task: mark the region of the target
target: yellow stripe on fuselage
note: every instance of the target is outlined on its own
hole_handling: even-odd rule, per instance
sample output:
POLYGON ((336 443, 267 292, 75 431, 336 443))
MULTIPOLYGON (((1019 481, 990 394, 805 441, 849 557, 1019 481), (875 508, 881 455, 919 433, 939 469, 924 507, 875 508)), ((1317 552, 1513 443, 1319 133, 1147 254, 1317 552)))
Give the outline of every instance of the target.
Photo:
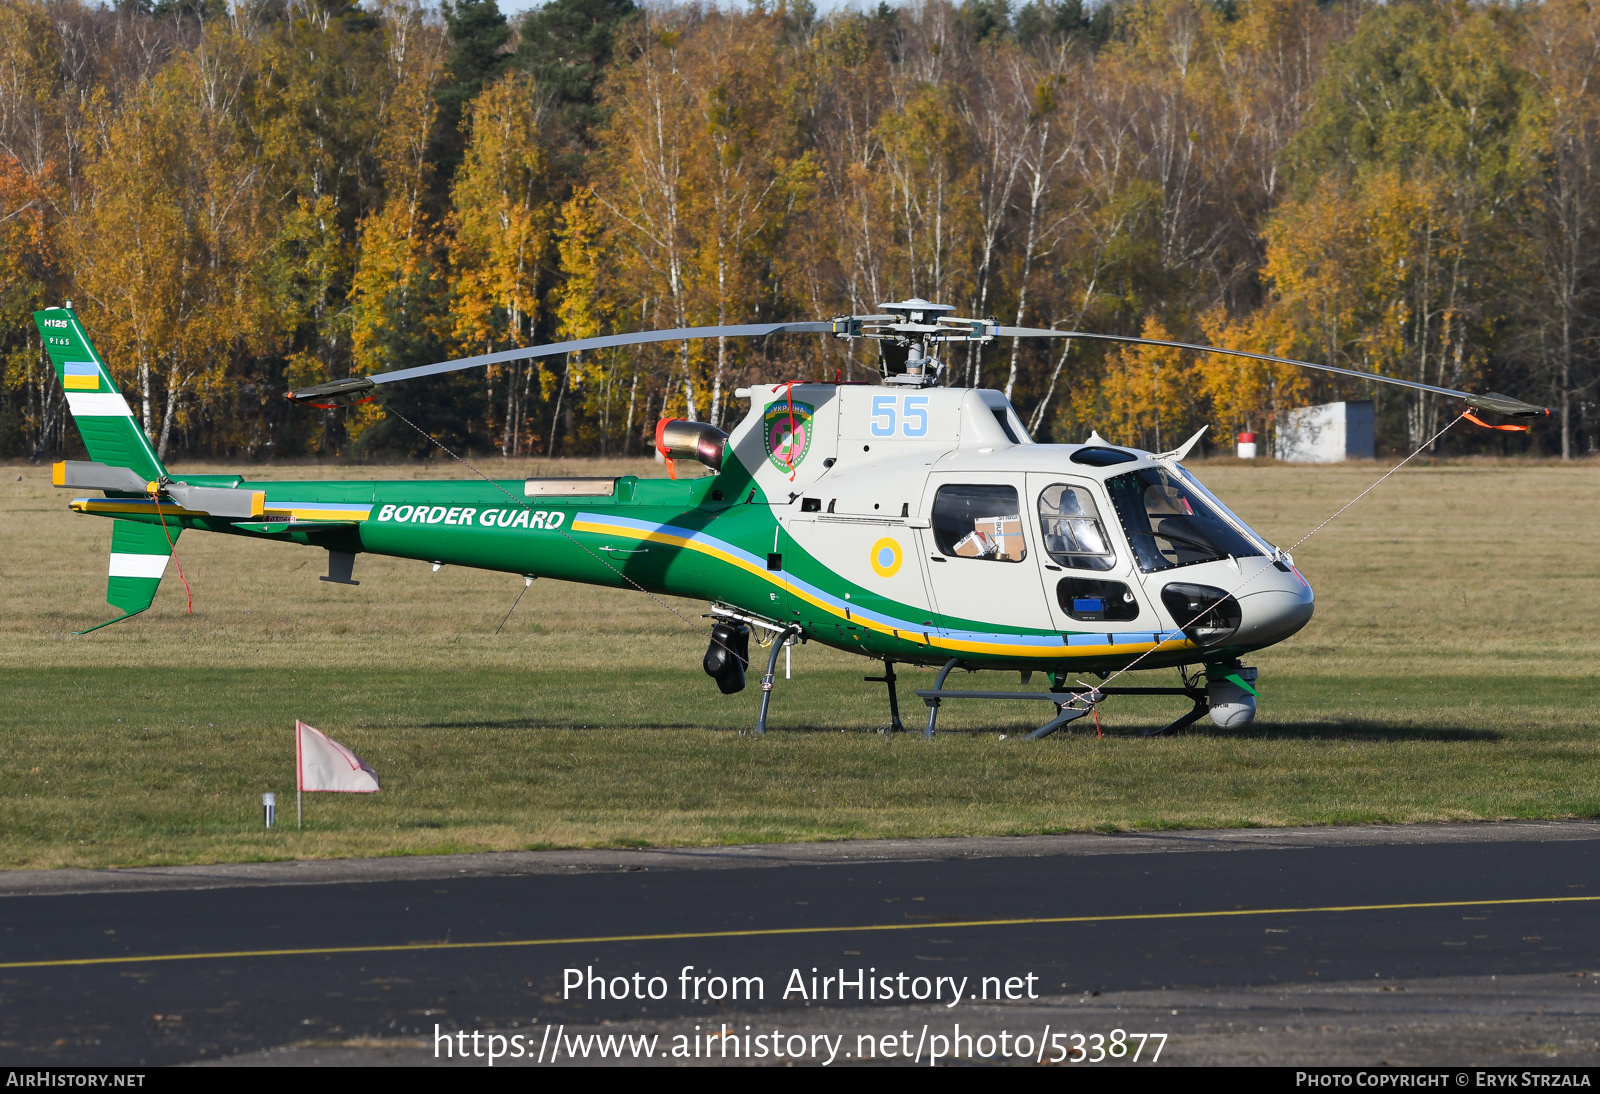
POLYGON ((347 522, 352 521, 362 522, 368 520, 370 515, 370 507, 365 506, 351 509, 305 509, 297 508, 290 504, 268 502, 265 507, 265 513, 270 518, 300 522, 327 521, 347 522))
POLYGON ((743 570, 785 590, 838 620, 898 639, 921 642, 928 647, 951 652, 1023 657, 1053 662, 1068 659, 1141 654, 1159 647, 1174 652, 1194 647, 1187 639, 1182 641, 1068 646, 1046 647, 996 642, 978 642, 941 636, 911 624, 898 628, 856 615, 820 599, 783 581, 771 571, 754 565, 711 544, 692 538, 590 520, 580 520, 573 523, 572 530, 614 535, 638 541, 659 543, 692 550, 743 570))
POLYGON ((784 585, 768 571, 758 567, 711 544, 695 539, 670 534, 659 531, 648 531, 595 521, 579 520, 572 525, 573 531, 595 532, 614 535, 639 541, 667 544, 695 551, 714 558, 775 584, 784 585))

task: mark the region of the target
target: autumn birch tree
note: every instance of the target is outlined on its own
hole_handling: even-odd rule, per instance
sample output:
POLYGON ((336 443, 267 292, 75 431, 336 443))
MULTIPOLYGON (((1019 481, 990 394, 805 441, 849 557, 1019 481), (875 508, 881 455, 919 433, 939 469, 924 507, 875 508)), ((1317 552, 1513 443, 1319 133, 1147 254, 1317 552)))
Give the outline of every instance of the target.
MULTIPOLYGON (((434 318, 426 304, 436 287, 435 230, 422 205, 430 167, 427 156, 436 107, 434 92, 442 71, 446 52, 444 35, 414 0, 389 0, 384 6, 386 68, 379 113, 381 136, 376 150, 386 194, 382 205, 362 218, 359 229, 359 255, 350 290, 352 357, 356 374, 380 371, 406 358, 410 345, 427 341, 434 318)), ((355 440, 381 416, 369 403, 350 414, 347 427, 355 440)))
POLYGON ((1529 32, 1523 47, 1523 63, 1531 77, 1519 145, 1527 161, 1529 187, 1518 209, 1525 278, 1513 294, 1523 302, 1533 333, 1532 341, 1560 419, 1560 457, 1571 460, 1575 451, 1574 405, 1596 385, 1595 347, 1600 331, 1593 318, 1600 271, 1600 47, 1600 13, 1588 0, 1547 0, 1529 13, 1529 32))
POLYGON ((132 376, 142 425, 165 456, 184 400, 214 398, 230 364, 240 352, 259 351, 268 335, 269 307, 260 274, 270 238, 261 216, 261 172, 240 115, 244 88, 255 72, 249 44, 221 27, 208 28, 194 48, 181 53, 120 110, 87 174, 93 194, 68 232, 82 289, 99 311, 109 358, 132 376))
MULTIPOLYGON (((746 18, 714 17, 698 30, 693 55, 686 58, 692 85, 697 89, 695 117, 703 139, 694 143, 686 160, 695 248, 691 294, 699 320, 722 326, 754 311, 763 296, 764 259, 771 255, 791 174, 807 175, 809 163, 785 164, 788 123, 775 93, 782 78, 773 70, 780 48, 777 18, 757 14, 746 18)), ((708 419, 714 426, 722 423, 730 347, 726 337, 717 338, 708 419)))
MULTIPOLYGON (((690 128, 696 99, 682 64, 683 29, 650 13, 628 28, 629 44, 638 56, 612 78, 606 100, 613 117, 600 136, 604 161, 594 192, 596 199, 614 220, 619 256, 637 298, 657 298, 662 318, 671 326, 689 326, 688 269, 694 250, 689 226, 687 161, 694 138, 690 128)), ((679 347, 676 385, 683 395, 684 415, 691 421, 699 418, 698 398, 688 342, 679 347)))
MULTIPOLYGON (((529 77, 513 73, 488 86, 471 105, 468 119, 469 133, 462 165, 452 190, 450 260, 453 285, 453 334, 468 353, 484 353, 531 344, 538 313, 541 267, 550 248, 554 214, 545 155, 540 143, 538 93, 529 77)), ((515 362, 488 369, 491 398, 496 381, 503 388, 502 455, 520 452, 535 362, 515 362)))

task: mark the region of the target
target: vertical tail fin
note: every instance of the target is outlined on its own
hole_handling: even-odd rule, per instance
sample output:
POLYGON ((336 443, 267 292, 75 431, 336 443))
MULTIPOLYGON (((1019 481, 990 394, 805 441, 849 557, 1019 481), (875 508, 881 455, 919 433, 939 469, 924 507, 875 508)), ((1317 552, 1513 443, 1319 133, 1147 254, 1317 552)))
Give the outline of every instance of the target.
MULTIPOLYGON (((165 478, 165 469, 75 312, 68 308, 52 308, 33 313, 41 337, 65 393, 69 409, 91 459, 114 468, 128 468, 149 483, 165 478)), ((113 523, 107 602, 125 612, 112 623, 150 608, 181 528, 118 520, 113 523)))
POLYGON ((69 307, 47 309, 33 313, 40 335, 65 392, 71 414, 92 460, 110 465, 130 468, 151 482, 162 478, 166 472, 150 443, 74 311, 69 307))

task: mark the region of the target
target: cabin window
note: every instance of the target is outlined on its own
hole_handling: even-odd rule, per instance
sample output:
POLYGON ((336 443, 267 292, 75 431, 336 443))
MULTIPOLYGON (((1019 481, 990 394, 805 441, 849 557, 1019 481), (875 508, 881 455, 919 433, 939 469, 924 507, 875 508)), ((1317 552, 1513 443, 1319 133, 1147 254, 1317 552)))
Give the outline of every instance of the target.
POLYGON ((935 497, 931 518, 934 540, 941 553, 948 556, 1020 563, 1027 556, 1021 521, 1021 509, 1016 489, 1009 486, 981 485, 948 485, 940 487, 935 497))
POLYGON ((1038 504, 1044 547, 1054 561, 1070 568, 1101 571, 1112 570, 1115 559, 1093 496, 1087 489, 1063 484, 1052 484, 1041 492, 1038 504))
POLYGON ((1151 467, 1113 477, 1105 483, 1117 515, 1122 524, 1140 570, 1149 573, 1202 562, 1262 555, 1260 549, 1217 514, 1199 493, 1188 488, 1180 479, 1159 467, 1151 467))
POLYGON ((1095 467, 1111 466, 1120 463, 1136 461, 1138 457, 1133 453, 1117 449, 1096 446, 1080 448, 1069 457, 1072 462, 1095 467))

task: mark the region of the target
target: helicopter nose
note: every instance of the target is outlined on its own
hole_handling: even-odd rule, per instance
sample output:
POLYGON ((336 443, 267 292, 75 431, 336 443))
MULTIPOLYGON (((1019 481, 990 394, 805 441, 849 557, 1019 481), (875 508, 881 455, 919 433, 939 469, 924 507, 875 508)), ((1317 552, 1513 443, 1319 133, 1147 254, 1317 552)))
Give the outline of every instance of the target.
POLYGON ((1314 594, 1308 582, 1294 569, 1284 572, 1275 568, 1263 574, 1245 591, 1238 596, 1241 614, 1241 623, 1232 640, 1237 643, 1255 646, 1265 646, 1284 640, 1301 630, 1311 619, 1314 611, 1314 594))

